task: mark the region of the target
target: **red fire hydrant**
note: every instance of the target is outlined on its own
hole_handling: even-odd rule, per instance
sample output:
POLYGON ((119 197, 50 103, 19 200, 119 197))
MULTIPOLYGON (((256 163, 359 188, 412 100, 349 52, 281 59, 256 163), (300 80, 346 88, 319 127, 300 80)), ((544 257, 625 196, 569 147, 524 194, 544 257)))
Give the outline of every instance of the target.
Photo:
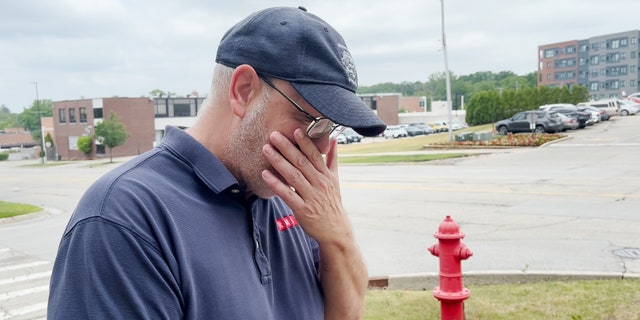
POLYGON ((433 289, 433 294, 441 303, 441 320, 460 320, 464 319, 464 308, 463 301, 470 296, 469 290, 463 287, 461 265, 461 261, 471 257, 472 253, 461 241, 465 234, 460 231, 458 224, 452 220, 450 216, 446 216, 446 218, 440 225, 437 232, 433 236, 439 240, 438 244, 432 245, 428 250, 435 256, 439 257, 440 273, 439 286, 433 289))

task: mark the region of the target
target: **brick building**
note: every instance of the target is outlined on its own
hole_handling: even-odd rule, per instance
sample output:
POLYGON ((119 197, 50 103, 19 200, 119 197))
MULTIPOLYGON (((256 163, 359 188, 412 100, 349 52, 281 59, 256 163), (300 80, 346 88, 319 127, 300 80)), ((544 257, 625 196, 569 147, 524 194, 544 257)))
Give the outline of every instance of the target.
MULTIPOLYGON (((154 105, 153 100, 146 98, 98 98, 91 99, 72 100, 53 102, 53 127, 55 134, 55 153, 60 160, 74 160, 87 158, 87 156, 78 150, 77 141, 80 136, 87 135, 93 135, 95 126, 109 116, 111 112, 115 113, 123 124, 129 136, 123 145, 113 148, 112 153, 114 157, 130 156, 140 154, 151 149, 155 138, 154 127, 154 105)), ((108 156, 109 150, 94 140, 89 158, 108 156)))

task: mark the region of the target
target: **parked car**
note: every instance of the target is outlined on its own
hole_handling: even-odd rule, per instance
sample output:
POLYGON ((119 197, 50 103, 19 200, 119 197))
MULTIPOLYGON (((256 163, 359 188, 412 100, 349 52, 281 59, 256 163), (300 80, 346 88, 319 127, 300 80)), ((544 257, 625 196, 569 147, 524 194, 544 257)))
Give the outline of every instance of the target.
POLYGON ((640 92, 636 93, 634 93, 627 96, 626 99, 633 102, 635 104, 640 104, 640 92))
POLYGON ((427 124, 437 132, 444 132, 448 131, 448 127, 441 124, 442 123, 435 122, 431 122, 427 124))
POLYGON ((568 103, 556 103, 554 104, 548 104, 540 106, 539 107, 538 109, 541 110, 550 111, 554 111, 559 109, 576 108, 576 106, 572 104, 568 103))
POLYGON ((571 117, 567 115, 561 113, 557 113, 557 115, 563 124, 562 131, 569 130, 574 130, 578 129, 579 125, 578 121, 575 117, 571 117))
POLYGON ((409 126, 413 126, 418 128, 418 129, 422 130, 423 134, 428 135, 428 134, 432 134, 436 132, 436 130, 430 126, 425 124, 412 124, 409 126))
POLYGON ((350 143, 357 142, 361 142, 363 136, 359 134, 354 130, 351 128, 346 128, 343 132, 342 134, 347 138, 349 144, 350 143))
POLYGON ((619 103, 620 110, 619 112, 621 116, 623 116, 634 115, 640 111, 640 105, 634 104, 631 102, 627 100, 620 100, 620 105, 619 103))
POLYGON ((383 133, 384 138, 392 138, 407 137, 408 135, 407 131, 402 127, 400 126, 387 126, 387 127, 383 133))
MULTIPOLYGON (((460 130, 464 128, 461 124, 455 121, 452 121, 451 127, 453 131, 460 130)), ((438 122, 440 124, 446 128, 448 128, 444 131, 448 131, 449 126, 448 121, 443 121, 445 120, 438 122)))
POLYGON ((350 143, 348 139, 344 133, 340 133, 336 138, 338 144, 346 144, 350 143))
POLYGON ((586 127, 591 119, 591 114, 587 112, 579 111, 575 107, 573 108, 559 108, 554 110, 554 112, 559 113, 560 113, 576 118, 579 124, 578 129, 581 129, 586 127))
POLYGON ((408 135, 409 136, 414 136, 423 135, 424 133, 422 130, 414 126, 406 126, 402 128, 404 128, 408 135))
POLYGON ((619 115, 620 104, 619 99, 602 99, 597 101, 583 102, 576 105, 579 106, 585 106, 589 105, 603 110, 608 113, 609 117, 619 115))
POLYGON ((563 125, 556 113, 543 110, 534 110, 532 111, 525 111, 517 113, 509 119, 506 119, 496 122, 495 127, 499 134, 504 135, 508 133, 529 132, 534 131, 537 133, 555 133, 561 131, 563 127, 563 125), (531 127, 531 123, 534 123, 534 127, 532 131, 531 127))
POLYGON ((580 105, 580 104, 577 106, 578 110, 584 111, 582 110, 588 110, 592 112, 596 112, 598 114, 599 120, 597 122, 609 120, 610 116, 609 115, 605 110, 589 105, 580 105))

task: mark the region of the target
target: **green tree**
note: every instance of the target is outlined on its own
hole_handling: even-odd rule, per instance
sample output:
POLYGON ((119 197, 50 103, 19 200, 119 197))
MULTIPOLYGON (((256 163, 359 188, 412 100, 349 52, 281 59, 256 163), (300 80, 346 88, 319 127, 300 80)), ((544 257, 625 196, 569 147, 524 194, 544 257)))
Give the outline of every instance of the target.
POLYGON ((53 105, 51 100, 34 100, 31 106, 23 109, 23 112, 18 115, 18 122, 20 126, 30 131, 34 141, 37 141, 39 145, 42 141, 41 130, 41 126, 40 117, 51 117, 52 115, 53 105))
POLYGON ((4 129, 8 128, 19 127, 18 119, 17 118, 17 114, 15 114, 11 113, 10 109, 3 104, 3 105, 0 106, 0 129, 4 129))
POLYGON ((152 97, 159 97, 161 98, 167 94, 163 91, 159 89, 154 89, 148 93, 152 97))
POLYGON ((87 156, 89 156, 92 150, 92 139, 90 136, 85 135, 78 137, 77 143, 78 149, 78 150, 82 152, 87 156))
POLYGON ((112 157, 112 150, 113 148, 123 144, 129 136, 124 125, 120 121, 117 115, 112 111, 110 114, 108 119, 101 122, 95 126, 95 132, 94 137, 98 140, 106 147, 109 148, 110 162, 113 162, 112 157))

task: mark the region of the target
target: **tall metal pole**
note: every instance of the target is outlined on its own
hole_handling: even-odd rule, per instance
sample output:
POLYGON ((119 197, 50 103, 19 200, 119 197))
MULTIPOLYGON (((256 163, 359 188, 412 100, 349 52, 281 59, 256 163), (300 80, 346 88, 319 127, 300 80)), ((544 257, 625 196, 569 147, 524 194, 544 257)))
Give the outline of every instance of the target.
POLYGON ((41 163, 44 164, 46 163, 46 150, 44 133, 44 129, 42 123, 41 111, 40 110, 39 101, 38 84, 36 80, 34 83, 35 84, 36 92, 36 106, 39 122, 41 137, 41 148, 40 153, 41 163))
POLYGON ((446 89, 448 117, 449 142, 453 142, 452 127, 452 105, 451 92, 450 77, 448 63, 448 58, 446 46, 446 42, 444 18, 444 0, 441 0, 441 12, 442 34, 442 39, 444 56, 445 68, 446 89))

